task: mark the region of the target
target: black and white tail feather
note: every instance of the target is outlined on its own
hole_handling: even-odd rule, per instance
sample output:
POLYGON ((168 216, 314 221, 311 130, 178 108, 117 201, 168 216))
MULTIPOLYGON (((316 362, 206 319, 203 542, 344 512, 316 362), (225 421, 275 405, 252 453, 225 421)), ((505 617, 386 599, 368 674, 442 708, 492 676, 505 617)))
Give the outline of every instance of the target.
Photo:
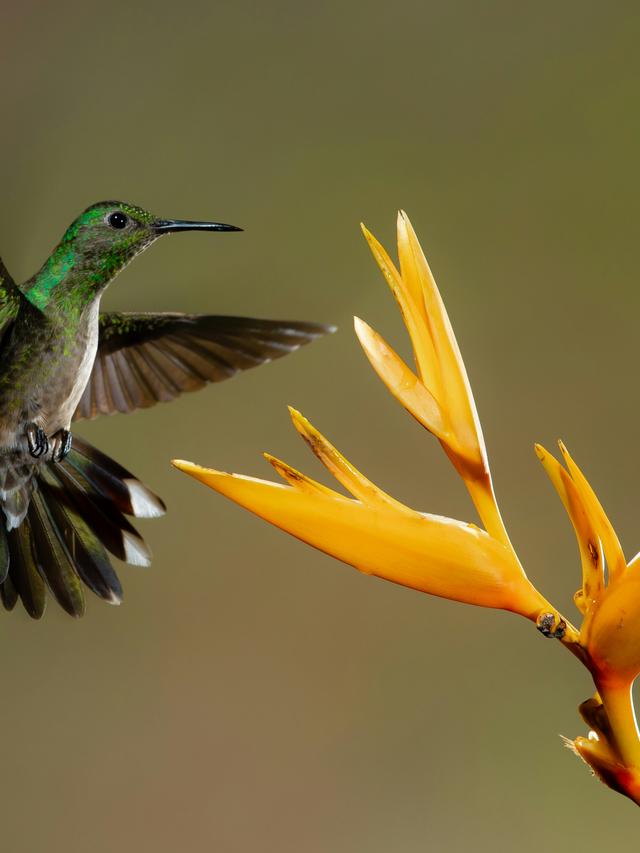
POLYGON ((45 608, 47 588, 66 612, 77 617, 82 615, 85 607, 83 585, 112 605, 122 601, 122 587, 108 554, 128 563, 141 566, 149 565, 152 556, 149 548, 127 517, 152 518, 165 513, 165 503, 127 470, 85 441, 76 437, 71 451, 62 462, 44 462, 22 467, 21 476, 31 475, 17 486, 21 505, 26 499, 26 508, 20 511, 21 519, 7 510, 7 498, 13 507, 11 492, 2 502, 6 519, 5 528, 0 528, 0 597, 5 608, 11 611, 19 598, 32 618, 41 618, 45 608))

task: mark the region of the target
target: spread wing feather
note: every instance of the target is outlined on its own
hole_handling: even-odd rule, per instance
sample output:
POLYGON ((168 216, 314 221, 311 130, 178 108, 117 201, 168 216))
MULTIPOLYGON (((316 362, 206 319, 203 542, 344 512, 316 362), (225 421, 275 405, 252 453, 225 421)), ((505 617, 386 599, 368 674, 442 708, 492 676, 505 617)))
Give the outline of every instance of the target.
POLYGON ((16 285, 12 277, 6 268, 1 258, 0 260, 0 346, 6 334, 11 327, 19 310, 21 302, 26 299, 16 285))
POLYGON ((264 320, 212 315, 107 313, 100 316, 100 332, 97 355, 89 381, 73 419, 94 418, 101 414, 124 413, 174 399, 182 393, 199 389, 208 383, 222 381, 239 372, 283 356, 327 333, 334 331, 333 327, 311 323, 264 320))

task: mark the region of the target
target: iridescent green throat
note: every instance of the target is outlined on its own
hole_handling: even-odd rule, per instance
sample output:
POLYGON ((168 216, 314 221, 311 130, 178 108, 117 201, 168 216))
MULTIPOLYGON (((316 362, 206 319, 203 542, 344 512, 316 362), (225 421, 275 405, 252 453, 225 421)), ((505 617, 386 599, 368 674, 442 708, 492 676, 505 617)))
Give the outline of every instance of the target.
POLYGON ((65 247, 61 244, 45 263, 41 270, 25 285, 23 291, 28 300, 41 311, 45 311, 57 294, 58 288, 72 275, 78 255, 72 246, 65 247))
POLYGON ((24 284, 22 289, 26 297, 35 307, 44 312, 56 311, 65 314, 76 314, 96 299, 124 266, 150 243, 156 236, 148 226, 154 217, 147 212, 129 205, 119 204, 118 209, 125 211, 131 218, 136 217, 137 228, 126 232, 115 232, 105 224, 105 214, 111 207, 109 203, 101 203, 84 212, 67 230, 59 244, 37 274, 24 284))

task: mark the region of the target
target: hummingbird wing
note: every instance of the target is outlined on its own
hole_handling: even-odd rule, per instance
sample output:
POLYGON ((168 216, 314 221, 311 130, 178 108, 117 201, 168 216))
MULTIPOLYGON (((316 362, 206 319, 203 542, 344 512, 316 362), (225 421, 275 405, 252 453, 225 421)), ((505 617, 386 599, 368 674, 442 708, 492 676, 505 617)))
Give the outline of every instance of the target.
POLYGON ((264 320, 226 316, 167 313, 107 313, 101 315, 98 349, 91 375, 74 416, 74 420, 119 412, 125 413, 173 399, 183 392, 198 390, 208 383, 225 380, 239 372, 283 356, 327 333, 335 331, 335 327, 312 323, 264 320))
POLYGON ((0 258, 0 343, 14 320, 19 310, 21 302, 25 298, 21 292, 0 258))

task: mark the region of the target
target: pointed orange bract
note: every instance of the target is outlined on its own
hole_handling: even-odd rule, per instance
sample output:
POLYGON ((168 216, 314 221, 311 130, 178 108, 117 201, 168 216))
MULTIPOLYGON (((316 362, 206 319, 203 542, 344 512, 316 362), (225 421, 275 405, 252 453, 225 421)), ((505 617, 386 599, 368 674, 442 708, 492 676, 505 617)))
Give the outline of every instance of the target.
MULTIPOLYGON (((353 322, 356 334, 372 366, 388 389, 413 417, 443 443, 447 445, 452 453, 461 457, 464 453, 464 449, 458 445, 447 423, 440 404, 426 386, 385 341, 382 337, 363 321, 356 317, 353 322)), ((469 460, 472 465, 474 460, 469 460)))
POLYGON ((581 493, 567 470, 550 454, 540 445, 536 445, 534 449, 560 497, 574 527, 581 557, 583 582, 582 587, 575 595, 576 604, 584 615, 599 595, 604 585, 604 572, 601 542, 597 532, 584 505, 581 493))
MULTIPOLYGON (((408 218, 401 212, 398 216, 398 249, 401 266, 400 275, 380 245, 363 225, 363 233, 400 306, 415 352, 419 376, 414 378, 414 395, 418 382, 424 410, 426 399, 432 400, 429 414, 424 421, 410 408, 411 413, 448 446, 471 476, 476 478, 488 472, 485 446, 465 368, 447 313, 432 275, 408 218)), ((356 319, 356 331, 373 367, 394 395, 398 395, 398 378, 406 380, 411 372, 382 338, 362 321, 356 319)))
POLYGON ((534 620, 546 603, 514 563, 507 548, 473 525, 438 516, 400 510, 385 503, 374 492, 363 495, 366 501, 346 499, 306 488, 301 489, 205 468, 183 461, 173 460, 176 467, 269 522, 307 543, 359 570, 426 593, 486 607, 496 607, 514 611, 534 620))
POLYGON ((627 567, 622 549, 615 531, 594 491, 561 441, 560 448, 567 465, 567 470, 540 446, 536 445, 536 451, 560 496, 573 524, 579 546, 583 569, 583 587, 576 595, 576 602, 585 618, 581 629, 580 642, 589 655, 591 665, 598 678, 608 682, 630 684, 640 672, 640 574, 636 569, 627 567), (605 585, 605 566, 608 581, 605 585))
POLYGON ((355 323, 357 335, 371 364, 389 390, 418 421, 437 437, 465 484, 487 531, 514 552, 499 511, 493 488, 484 441, 465 366, 443 302, 428 264, 407 216, 400 211, 397 223, 398 247, 401 272, 397 270, 380 244, 363 225, 362 230, 379 265, 400 307, 414 350, 418 371, 415 375, 379 334, 357 317, 355 323))

